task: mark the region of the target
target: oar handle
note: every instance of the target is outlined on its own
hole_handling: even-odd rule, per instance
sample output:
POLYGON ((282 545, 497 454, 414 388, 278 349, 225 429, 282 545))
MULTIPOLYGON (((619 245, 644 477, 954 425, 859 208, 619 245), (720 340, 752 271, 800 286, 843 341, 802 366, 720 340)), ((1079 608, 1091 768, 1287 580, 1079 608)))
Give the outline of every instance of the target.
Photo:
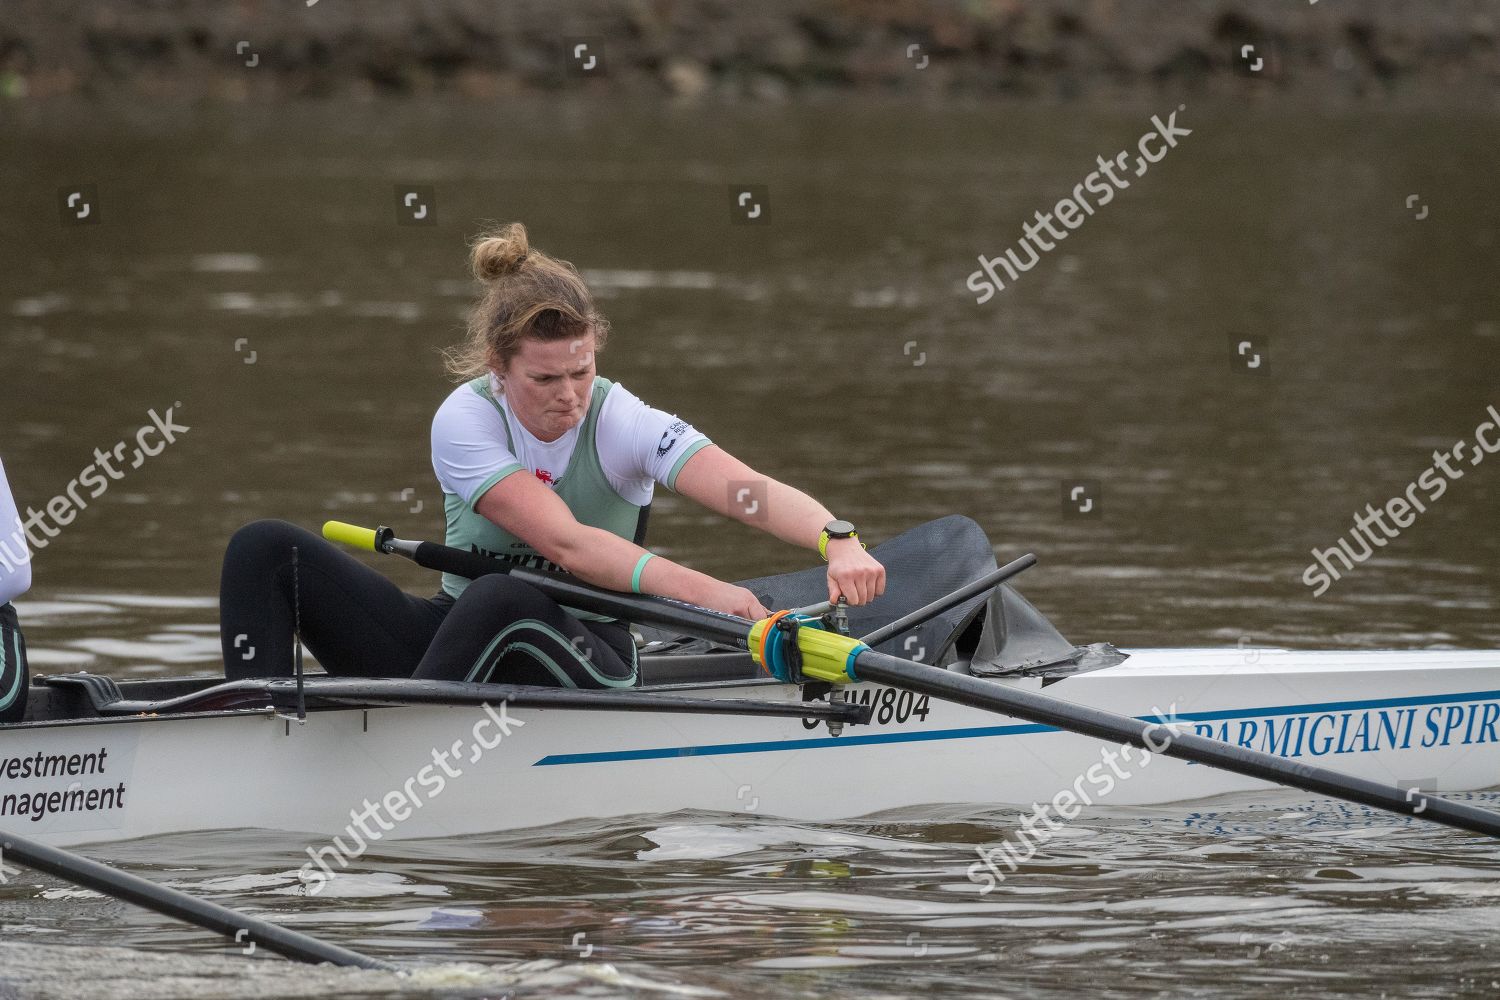
POLYGON ((395 538, 391 529, 383 526, 372 529, 338 521, 327 521, 323 527, 323 535, 327 540, 363 551, 401 555, 428 569, 473 579, 487 575, 508 573, 515 565, 486 556, 431 542, 414 542, 395 538))
POLYGON ((377 544, 377 531, 338 521, 327 521, 323 527, 323 535, 327 540, 365 551, 379 551, 377 544))

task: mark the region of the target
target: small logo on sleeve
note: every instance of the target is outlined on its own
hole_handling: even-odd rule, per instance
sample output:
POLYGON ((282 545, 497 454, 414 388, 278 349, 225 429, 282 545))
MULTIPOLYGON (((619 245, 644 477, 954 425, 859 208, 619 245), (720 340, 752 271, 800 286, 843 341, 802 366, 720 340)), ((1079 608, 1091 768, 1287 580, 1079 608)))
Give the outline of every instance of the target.
POLYGON ((681 435, 687 430, 688 426, 683 420, 676 420, 663 432, 657 448, 657 457, 663 457, 671 450, 680 439, 681 435))

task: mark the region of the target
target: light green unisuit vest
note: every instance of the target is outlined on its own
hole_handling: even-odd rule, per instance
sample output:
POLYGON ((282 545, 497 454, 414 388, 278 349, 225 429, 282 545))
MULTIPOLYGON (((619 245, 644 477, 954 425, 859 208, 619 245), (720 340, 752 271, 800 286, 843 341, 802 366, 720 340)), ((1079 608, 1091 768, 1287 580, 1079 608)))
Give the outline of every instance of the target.
MULTIPOLYGON (((598 457, 596 435, 598 418, 613 382, 596 375, 591 400, 569 463, 553 487, 578 521, 636 542, 645 509, 622 498, 608 481, 598 457)), ((479 514, 461 497, 445 493, 446 544, 505 561, 553 571, 559 568, 540 555, 533 547, 479 514)), ((499 401, 494 397, 487 376, 470 381, 469 387, 499 409, 506 429, 507 444, 513 455, 516 451, 508 420, 499 401)), ((474 494, 476 500, 502 479, 526 467, 516 461, 497 470, 474 494)), ((442 588, 456 599, 471 582, 466 578, 444 573, 442 588)), ((569 608, 569 612, 581 620, 613 621, 615 619, 569 608)))

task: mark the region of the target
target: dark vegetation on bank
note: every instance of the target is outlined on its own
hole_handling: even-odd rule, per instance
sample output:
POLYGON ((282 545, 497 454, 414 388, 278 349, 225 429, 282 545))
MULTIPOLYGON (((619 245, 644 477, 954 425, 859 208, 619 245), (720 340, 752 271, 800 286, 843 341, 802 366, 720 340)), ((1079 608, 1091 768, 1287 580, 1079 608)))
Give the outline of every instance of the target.
POLYGON ((970 96, 1078 96, 1098 91, 1182 85, 1222 92, 1271 88, 1358 98, 1408 94, 1492 96, 1500 87, 1500 8, 1485 0, 899 0, 319 0, 126 0, 5 0, 0 6, 0 93, 13 98, 65 94, 248 98, 451 93, 480 97, 586 88, 693 98, 744 97, 773 100, 821 91, 970 96))

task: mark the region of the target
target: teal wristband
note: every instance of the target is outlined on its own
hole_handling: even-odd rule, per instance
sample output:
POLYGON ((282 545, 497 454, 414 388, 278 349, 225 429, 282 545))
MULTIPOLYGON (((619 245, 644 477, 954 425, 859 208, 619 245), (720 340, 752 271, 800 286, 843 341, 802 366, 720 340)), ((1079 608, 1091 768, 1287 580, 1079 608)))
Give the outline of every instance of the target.
POLYGON ((643 570, 647 563, 653 558, 655 558, 655 554, 650 552, 645 552, 636 565, 632 575, 631 588, 633 593, 640 594, 640 583, 643 570))

